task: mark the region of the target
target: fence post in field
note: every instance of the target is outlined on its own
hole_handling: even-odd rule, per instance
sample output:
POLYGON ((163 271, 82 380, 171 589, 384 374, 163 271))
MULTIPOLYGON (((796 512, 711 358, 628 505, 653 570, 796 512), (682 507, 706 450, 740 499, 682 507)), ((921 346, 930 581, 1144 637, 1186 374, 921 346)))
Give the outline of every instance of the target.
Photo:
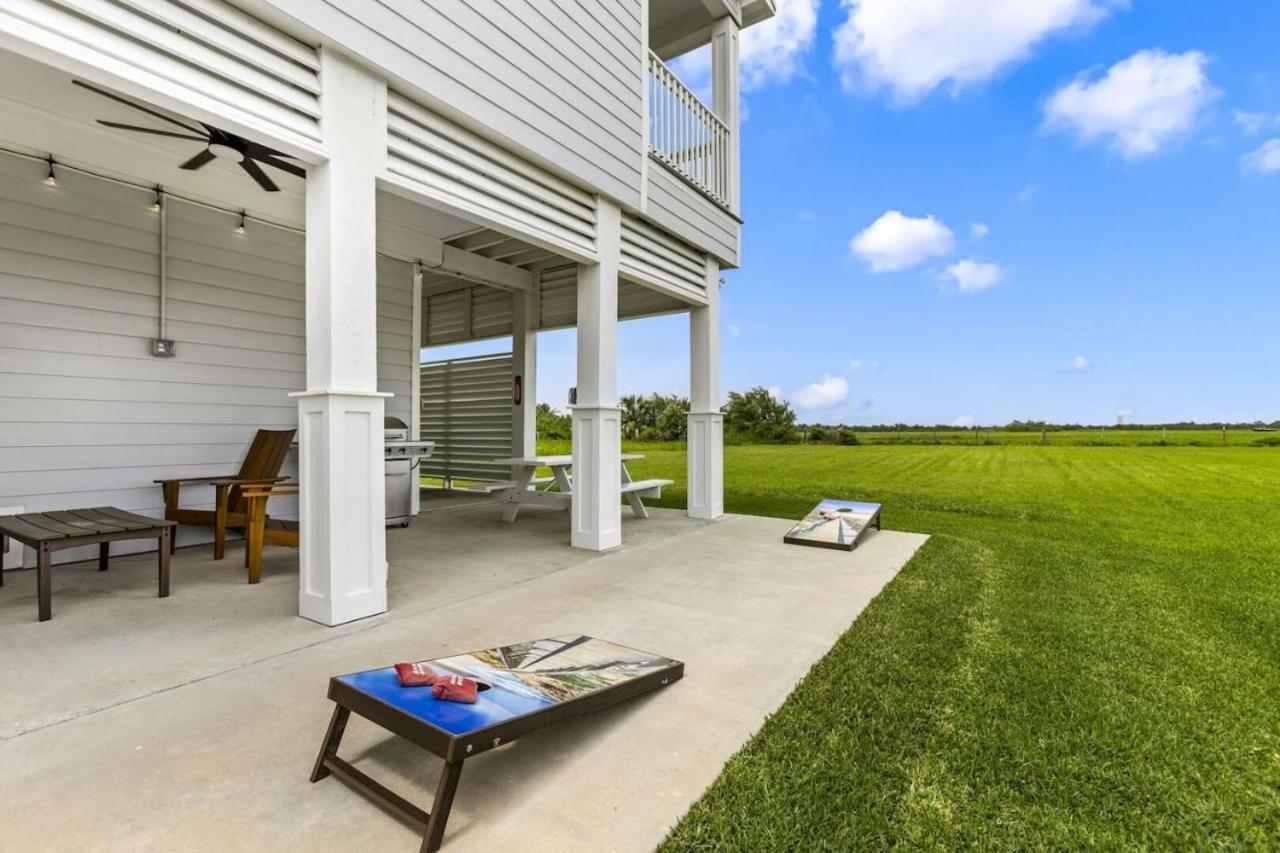
POLYGON ((1047 442, 1047 429, 1042 429, 1041 442, 1040 442, 1043 447, 1047 442))
POLYGON ((1222 442, 1224 446, 1227 444, 1227 428, 1225 424, 1223 424, 1222 429, 1222 442))

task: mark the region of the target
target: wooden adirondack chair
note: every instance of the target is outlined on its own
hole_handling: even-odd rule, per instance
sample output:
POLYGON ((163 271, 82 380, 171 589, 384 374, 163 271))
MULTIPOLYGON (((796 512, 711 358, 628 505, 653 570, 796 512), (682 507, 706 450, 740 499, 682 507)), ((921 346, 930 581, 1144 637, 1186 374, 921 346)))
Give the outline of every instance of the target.
POLYGON ((266 512, 268 500, 273 497, 299 494, 299 484, 282 482, 270 484, 246 487, 242 492, 248 506, 248 521, 245 534, 246 546, 245 564, 248 571, 248 584, 258 584, 260 580, 264 544, 268 542, 298 549, 300 540, 300 527, 297 521, 269 518, 266 512))
MULTIPOLYGON (((221 476, 156 480, 162 487, 166 509, 165 519, 184 524, 214 528, 214 560, 223 559, 227 529, 246 529, 248 521, 248 504, 243 493, 245 487, 275 483, 285 479, 279 474, 297 431, 292 430, 258 430, 238 474, 228 477, 221 476), (215 509, 211 510, 180 507, 180 490, 185 485, 212 485, 215 489, 215 509)), ((170 539, 172 549, 176 536, 170 539)))

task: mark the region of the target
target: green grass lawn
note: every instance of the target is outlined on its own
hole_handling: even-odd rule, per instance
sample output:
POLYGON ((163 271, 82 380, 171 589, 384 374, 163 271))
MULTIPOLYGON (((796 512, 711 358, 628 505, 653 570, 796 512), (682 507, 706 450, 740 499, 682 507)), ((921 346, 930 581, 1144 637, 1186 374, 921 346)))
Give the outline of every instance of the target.
MULTIPOLYGON (((668 849, 849 849, 892 845, 1003 848, 1280 846, 1280 450, 1250 447, 1070 447, 1044 446, 726 447, 726 495, 728 511, 797 518, 823 495, 882 502, 886 528, 930 533, 933 538, 814 668, 671 834, 668 849)), ((684 449, 649 445, 634 475, 677 479, 662 503, 683 506, 684 449)))

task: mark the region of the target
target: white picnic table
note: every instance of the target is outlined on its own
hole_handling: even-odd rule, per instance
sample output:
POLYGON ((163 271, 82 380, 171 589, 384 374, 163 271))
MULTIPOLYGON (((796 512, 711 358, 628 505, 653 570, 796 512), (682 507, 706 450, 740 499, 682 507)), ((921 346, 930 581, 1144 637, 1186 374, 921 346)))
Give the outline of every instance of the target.
MULTIPOLYGON (((488 488, 489 493, 505 503, 502 517, 505 522, 514 522, 522 505, 529 504, 570 509, 573 491, 571 469, 573 462, 572 455, 548 455, 527 457, 494 459, 496 463, 512 466, 514 477, 513 481, 491 484, 488 488), (542 467, 551 468, 551 477, 538 478, 535 473, 542 467)), ((675 481, 658 479, 634 481, 627 468, 627 462, 645 458, 643 454, 624 452, 621 456, 621 483, 620 496, 627 498, 634 515, 640 518, 649 517, 642 498, 660 498, 662 487, 672 485, 675 481)))

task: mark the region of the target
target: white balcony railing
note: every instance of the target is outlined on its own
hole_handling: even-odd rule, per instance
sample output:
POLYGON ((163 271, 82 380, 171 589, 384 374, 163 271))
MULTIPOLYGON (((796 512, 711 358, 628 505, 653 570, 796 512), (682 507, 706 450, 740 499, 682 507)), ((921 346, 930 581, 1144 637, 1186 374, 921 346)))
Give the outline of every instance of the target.
POLYGON ((722 206, 729 207, 731 145, 737 144, 725 123, 708 108, 666 65, 655 53, 649 52, 649 146, 652 153, 722 206))

